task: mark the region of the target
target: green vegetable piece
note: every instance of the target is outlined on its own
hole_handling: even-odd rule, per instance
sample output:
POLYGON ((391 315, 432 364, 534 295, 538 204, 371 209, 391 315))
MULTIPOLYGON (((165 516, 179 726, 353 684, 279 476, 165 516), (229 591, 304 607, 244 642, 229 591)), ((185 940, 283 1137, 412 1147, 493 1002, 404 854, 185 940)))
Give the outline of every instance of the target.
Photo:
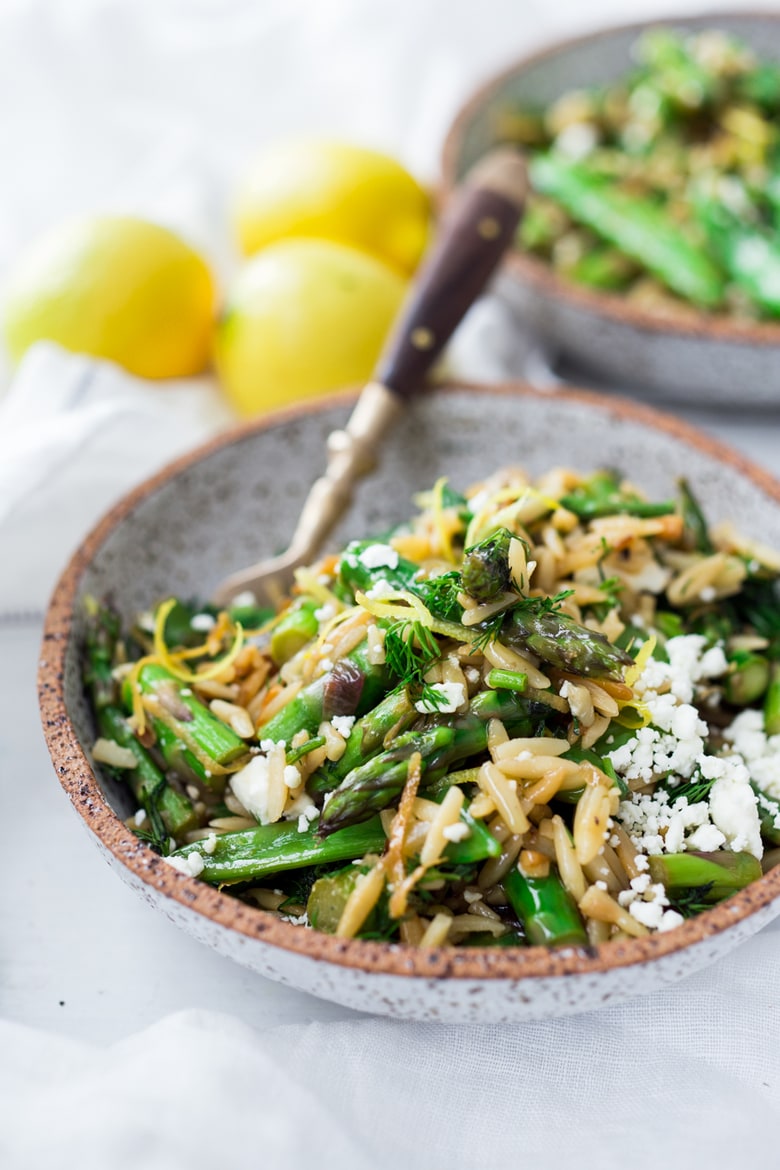
POLYGON ((766 793, 755 783, 751 782, 752 788, 756 794, 758 811, 762 837, 775 845, 780 845, 780 801, 766 793))
MULTIPOLYGON (((192 692, 191 688, 179 681, 164 667, 155 663, 148 663, 139 670, 138 682, 143 694, 154 695, 161 685, 170 688, 178 703, 188 710, 191 716, 190 720, 174 720, 198 746, 203 753, 222 766, 230 765, 247 751, 247 745, 234 731, 215 716, 192 692)), ((126 706, 131 709, 132 696, 126 685, 124 695, 126 706)))
POLYGON ((568 278, 591 288, 613 291, 621 290, 627 287, 636 276, 637 270, 635 263, 615 249, 607 246, 588 251, 573 264, 563 270, 568 278))
MULTIPOLYGON (((486 603, 495 599, 511 586, 511 574, 508 558, 509 547, 513 536, 506 528, 501 528, 465 551, 461 569, 462 587, 469 596, 481 603, 486 603)), ((522 588, 528 583, 518 582, 518 586, 522 588)))
POLYGON ((707 68, 692 54, 685 39, 673 30, 662 28, 653 28, 643 34, 637 45, 637 56, 648 67, 652 84, 663 95, 684 112, 696 111, 716 101, 722 90, 720 80, 715 72, 707 68))
POLYGON ((310 792, 326 792, 335 789, 348 773, 380 752, 385 745, 385 738, 392 733, 398 735, 419 717, 405 688, 390 693, 371 711, 355 722, 348 737, 344 753, 339 761, 325 765, 310 777, 307 786, 310 792))
POLYGON ((624 668, 632 663, 631 657, 601 634, 584 627, 559 611, 544 607, 544 603, 534 606, 535 599, 528 599, 527 603, 516 606, 502 626, 501 639, 509 646, 534 653, 545 662, 564 671, 588 677, 605 678, 617 681, 622 680, 624 668))
MULTIPOLYGON (((365 870, 361 867, 352 865, 334 874, 320 878, 313 884, 307 903, 307 916, 312 927, 329 934, 335 934, 346 904, 356 885, 358 877, 365 870)), ((370 930, 372 925, 370 915, 364 926, 370 930)))
POLYGON ((531 162, 530 175, 536 190, 555 198, 577 222, 583 224, 655 275, 671 290, 694 304, 707 308, 716 308, 722 303, 725 282, 720 271, 707 254, 692 244, 684 232, 657 205, 630 195, 592 176, 584 166, 569 162, 556 154, 539 155, 531 162))
POLYGON ((751 853, 724 851, 710 853, 694 852, 653 856, 649 857, 649 869, 653 882, 662 883, 671 897, 691 888, 710 886, 702 900, 710 904, 719 902, 762 876, 761 864, 751 853))
POLYGON ((712 554, 715 550, 710 538, 708 525, 698 501, 693 492, 687 479, 682 477, 677 480, 680 503, 680 510, 683 517, 684 527, 690 543, 693 548, 706 555, 712 554))
POLYGON ((747 225, 721 203, 699 195, 693 202, 696 218, 705 231, 713 251, 734 283, 744 290, 757 305, 772 316, 780 315, 780 241, 760 228, 747 225))
POLYGON ((552 867, 547 877, 526 877, 514 865, 503 883, 512 908, 523 925, 527 941, 531 944, 551 947, 574 946, 586 946, 588 941, 582 920, 574 900, 565 888, 556 870, 552 867))
POLYGON ((603 470, 596 473, 560 500, 562 506, 585 520, 620 513, 628 514, 640 517, 653 517, 670 514, 675 511, 675 502, 659 503, 650 503, 629 492, 621 490, 619 477, 614 471, 603 470))
POLYGON ((281 666, 296 654, 318 634, 319 622, 314 613, 319 607, 319 602, 313 599, 305 598, 282 614, 273 628, 270 644, 271 655, 276 665, 281 666))
POLYGON ((724 679, 724 695, 727 701, 736 706, 749 706, 761 698, 767 690, 770 679, 770 665, 766 658, 754 652, 739 651, 728 655, 732 670, 724 679))
POLYGON ((284 822, 218 835, 213 855, 203 852, 198 842, 176 850, 173 856, 185 858, 197 852, 205 866, 199 876, 205 881, 218 885, 255 881, 274 873, 311 866, 341 862, 362 858, 366 853, 381 853, 386 841, 378 816, 361 824, 351 825, 322 839, 313 828, 299 833, 295 822, 284 822))
POLYGON ((780 663, 774 661, 771 666, 770 678, 764 700, 764 728, 767 735, 772 736, 780 734, 780 663))
POLYGON ((527 674, 520 672, 496 668, 489 672, 486 679, 487 685, 491 688, 509 690, 520 692, 524 691, 527 687, 528 679, 527 674))

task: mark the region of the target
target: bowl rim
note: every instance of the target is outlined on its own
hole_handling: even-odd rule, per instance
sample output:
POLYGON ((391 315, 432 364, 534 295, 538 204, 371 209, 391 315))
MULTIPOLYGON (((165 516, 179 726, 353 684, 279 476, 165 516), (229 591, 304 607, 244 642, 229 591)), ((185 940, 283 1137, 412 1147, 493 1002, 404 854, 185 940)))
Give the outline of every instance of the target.
MULTIPOLYGON (((533 291, 575 309, 586 311, 595 317, 647 333, 669 336, 679 340, 704 339, 744 346, 770 347, 780 345, 780 322, 739 321, 726 315, 712 316, 692 306, 682 305, 680 319, 653 313, 632 303, 617 293, 595 291, 559 275, 543 260, 513 247, 504 259, 504 271, 511 273, 533 291)), ((488 103, 510 78, 559 54, 622 32, 638 32, 646 28, 673 25, 709 26, 725 19, 751 19, 772 21, 776 27, 780 21, 780 12, 755 9, 745 10, 726 9, 678 16, 670 15, 625 23, 605 25, 594 31, 573 37, 552 40, 540 48, 520 57, 479 85, 459 108, 445 136, 440 157, 439 200, 445 205, 452 197, 458 178, 458 162, 466 129, 477 110, 488 103)))
MULTIPOLYGON (((44 735, 56 774, 69 799, 103 847, 139 881, 152 887, 157 893, 217 925, 297 955, 370 974, 412 977, 505 980, 596 974, 655 961, 712 938, 780 899, 780 866, 720 904, 669 932, 596 946, 552 951, 542 946, 512 949, 442 947, 423 950, 403 944, 341 939, 291 924, 173 869, 134 835, 109 805, 79 741, 64 696, 64 663, 73 633, 73 612, 81 580, 92 560, 119 525, 160 488, 214 453, 279 425, 355 402, 354 394, 328 395, 233 427, 173 461, 122 497, 88 533, 65 567, 54 590, 45 617, 38 674, 38 692, 44 735)), ((555 391, 555 398, 601 411, 614 419, 629 420, 686 443, 738 471, 780 506, 780 482, 741 454, 682 421, 641 404, 580 389, 555 391)), ((517 381, 486 386, 454 381, 426 392, 439 396, 456 393, 549 400, 550 394, 517 381)))

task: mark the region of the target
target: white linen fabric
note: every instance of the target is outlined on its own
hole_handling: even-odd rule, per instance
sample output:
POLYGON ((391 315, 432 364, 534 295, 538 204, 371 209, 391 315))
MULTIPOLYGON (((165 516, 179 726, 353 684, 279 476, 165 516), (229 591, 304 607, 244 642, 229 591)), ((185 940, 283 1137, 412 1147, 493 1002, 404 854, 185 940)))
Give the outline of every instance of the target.
MULTIPOLYGON (((154 387, 116 369, 42 345, 30 352, 0 404, 0 778, 5 818, 0 889, 0 1165, 6 1170, 188 1170, 337 1167, 341 1170, 460 1170, 521 1165, 615 1168, 775 1165, 780 1114, 780 928, 772 926, 732 955, 687 982, 638 1001, 570 1019, 499 1028, 417 1025, 364 1017, 255 977, 182 936, 111 877, 54 785, 39 731, 33 685, 41 611, 59 570, 86 530, 123 492, 172 457, 226 425, 231 416, 208 377, 154 387)), ((170 223, 201 244, 226 280, 235 261, 223 225, 226 194, 242 161, 260 142, 292 131, 346 135, 392 149, 426 177, 435 176, 437 144, 458 101, 482 75, 533 44, 603 20, 625 18, 623 0, 544 4, 539 0, 372 0, 218 0, 11 0, 0 8, 0 148, 5 164, 0 193, 0 279, 25 240, 71 211, 103 209, 137 211, 170 223)), ((449 366, 466 377, 494 379, 539 368, 496 297, 477 305, 449 352, 449 366)), ((777 422, 699 412, 685 412, 771 466, 778 438, 777 422)), ((677 11, 679 0, 632 4, 630 16, 677 11)))

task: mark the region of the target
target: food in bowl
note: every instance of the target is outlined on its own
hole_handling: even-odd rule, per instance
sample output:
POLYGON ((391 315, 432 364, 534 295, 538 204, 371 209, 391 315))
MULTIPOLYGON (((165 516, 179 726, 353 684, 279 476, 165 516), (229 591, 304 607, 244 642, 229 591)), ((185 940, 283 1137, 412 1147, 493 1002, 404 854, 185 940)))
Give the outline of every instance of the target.
POLYGON ((670 930, 753 881, 780 859, 780 556, 724 524, 710 529, 689 487, 681 481, 677 500, 654 503, 614 471, 555 470, 534 481, 510 468, 460 493, 442 479, 420 498, 413 519, 381 537, 358 541, 298 573, 293 597, 274 615, 236 604, 230 612, 170 598, 139 618, 124 637, 110 607, 89 601, 84 673, 99 732, 93 758, 129 782, 139 806, 129 824, 175 867, 276 914, 346 938, 399 940, 417 946, 582 946, 670 930))
POLYGON ((616 83, 566 93, 548 107, 502 111, 500 135, 530 151, 533 194, 518 237, 523 249, 548 261, 556 272, 577 283, 597 290, 617 292, 652 312, 678 318, 693 309, 748 319, 776 319, 780 313, 780 243, 777 232, 780 201, 780 142, 777 119, 780 108, 780 63, 763 60, 740 40, 712 29, 691 35, 654 27, 641 34, 634 47, 636 67, 616 83))

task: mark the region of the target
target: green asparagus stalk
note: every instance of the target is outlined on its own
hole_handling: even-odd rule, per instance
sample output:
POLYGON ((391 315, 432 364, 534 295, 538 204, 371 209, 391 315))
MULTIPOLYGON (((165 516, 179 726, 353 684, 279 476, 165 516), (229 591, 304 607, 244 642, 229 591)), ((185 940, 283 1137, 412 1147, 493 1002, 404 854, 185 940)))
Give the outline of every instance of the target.
POLYGON ((496 668, 491 670, 487 675, 486 680, 488 687, 495 689, 511 690, 513 691, 522 692, 526 690, 528 682, 528 677, 525 673, 503 669, 496 668))
POLYGON ((423 769, 446 747, 451 745, 455 736, 455 729, 445 726, 435 726, 424 731, 406 733, 398 737, 391 748, 352 770, 329 799, 321 814, 318 832, 325 837, 344 827, 365 820, 374 813, 388 807, 400 794, 407 780, 409 761, 413 754, 420 752, 423 769))
POLYGON ((196 853, 204 863, 199 875, 205 881, 218 885, 227 885, 256 880, 281 871, 358 859, 369 853, 381 853, 386 842, 379 817, 374 817, 364 823, 347 827, 323 839, 312 829, 299 833, 296 822, 282 822, 224 834, 217 837, 213 853, 207 853, 198 842, 179 848, 172 856, 185 859, 196 853))
POLYGON ((680 504, 680 510, 683 517, 684 526, 693 547, 707 556, 715 551, 710 537, 707 523, 701 508, 686 478, 682 477, 677 480, 680 504))
POLYGON ((559 611, 529 604, 515 607, 506 620, 501 630, 501 640, 511 647, 534 653, 545 662, 561 670, 584 676, 617 680, 622 680, 624 668, 634 660, 624 651, 609 642, 604 636, 581 625, 559 611))
POLYGON ((535 189, 556 199, 578 223, 583 224, 654 274, 674 292, 697 305, 713 308, 722 303, 725 282, 718 268, 702 250, 692 244, 686 235, 660 207, 622 191, 592 176, 584 165, 569 162, 558 155, 539 155, 531 162, 530 175, 535 189))
POLYGON ((319 622, 315 615, 320 603, 313 598, 303 598, 281 616, 275 624, 271 635, 270 648, 271 655, 276 665, 281 666, 290 659, 318 634, 319 622))
MULTIPOLYGON (((332 672, 317 679, 299 692, 284 708, 259 730, 260 737, 278 742, 283 741, 289 744, 294 735, 303 728, 312 736, 327 716, 326 706, 328 685, 332 672)), ((387 672, 384 666, 369 663, 367 647, 365 640, 342 661, 359 670, 362 676, 362 688, 356 713, 359 717, 377 705, 387 687, 387 672)))
POLYGON ((385 745, 385 739, 392 732, 399 734, 407 729, 410 723, 419 718, 406 688, 392 691, 371 711, 355 722, 348 737, 344 754, 338 762, 325 765, 310 777, 307 786, 309 791, 317 793, 331 791, 336 788, 348 773, 380 752, 385 745))
POLYGON ((564 886, 556 870, 552 866, 547 877, 526 877, 515 865, 502 882, 512 907, 523 925, 528 942, 533 945, 558 946, 587 946, 588 939, 576 904, 564 886))
POLYGON ((120 626, 118 615, 108 608, 89 599, 87 603, 86 645, 87 659, 84 678, 91 695, 100 734, 132 752, 136 759, 136 767, 125 774, 135 798, 153 822, 159 815, 162 819, 166 832, 175 835, 193 828, 197 821, 191 800, 170 786, 148 752, 135 737, 116 701, 117 688, 112 672, 113 662, 120 626))
MULTIPOLYGON (((511 573, 508 558, 509 546, 514 536, 506 528, 502 528, 465 550, 461 573, 463 590, 471 597, 482 604, 493 600, 511 586, 511 573)), ((525 584, 518 582, 521 587, 525 584)))
POLYGON ((729 655, 731 670, 724 680, 724 695, 727 701, 736 706, 748 706, 754 704, 766 693, 770 680, 770 664, 764 656, 751 651, 736 651, 729 655))
POLYGON ((764 700, 764 728, 767 735, 772 736, 780 734, 780 662, 775 661, 771 664, 769 681, 764 700))
MULTIPOLYGON (((156 722, 167 722, 182 743, 189 747, 194 745, 207 757, 221 767, 226 767, 240 759, 247 752, 247 744, 230 727, 215 716, 186 685, 179 681, 163 666, 153 662, 142 666, 138 674, 138 684, 143 694, 156 697, 161 706, 166 708, 165 719, 152 715, 156 722), (167 695, 174 700, 166 704, 162 699, 167 695), (180 715, 174 714, 171 708, 180 711, 180 715), (183 717, 186 711, 190 718, 183 717)), ((132 710, 132 693, 127 680, 122 691, 127 710, 132 710)), ((207 777, 205 768, 203 778, 213 780, 212 787, 224 786, 224 776, 207 777)), ((163 743, 170 744, 170 740, 164 736, 163 743)))
POLYGON ((655 517, 669 514, 675 511, 675 502, 653 503, 643 500, 635 494, 621 489, 620 478, 614 471, 602 470, 595 473, 559 501, 561 505, 584 520, 620 513, 630 514, 639 517, 655 517))
POLYGON ((694 200, 695 216, 706 232, 712 248, 732 280, 744 290, 757 305, 773 316, 780 314, 780 244, 777 239, 760 228, 751 226, 743 222, 720 201, 700 195, 694 200))
POLYGON ((717 903, 761 877, 762 873, 761 864, 751 853, 721 851, 712 853, 696 852, 650 856, 649 861, 650 874, 654 882, 662 883, 671 898, 690 889, 708 887, 700 899, 709 904, 717 903))

